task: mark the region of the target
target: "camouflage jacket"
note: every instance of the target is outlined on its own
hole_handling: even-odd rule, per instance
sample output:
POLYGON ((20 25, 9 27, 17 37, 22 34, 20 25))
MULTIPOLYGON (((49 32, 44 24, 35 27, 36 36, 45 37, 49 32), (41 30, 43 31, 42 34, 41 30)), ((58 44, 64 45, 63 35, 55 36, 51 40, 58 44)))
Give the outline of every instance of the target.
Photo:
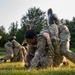
POLYGON ((70 36, 70 32, 67 26, 65 25, 58 25, 59 33, 59 37, 61 41, 65 41, 70 40, 71 34, 70 36))
POLYGON ((33 46, 29 46, 30 48, 29 47, 29 52, 27 53, 30 53, 34 55, 34 57, 31 61, 31 66, 37 67, 36 66, 38 65, 40 58, 44 56, 45 57, 53 58, 51 57, 53 57, 52 53, 53 55, 53 52, 50 52, 50 50, 47 44, 47 41, 45 37, 41 35, 40 35, 36 38, 39 38, 37 40, 37 44, 36 44, 33 46))

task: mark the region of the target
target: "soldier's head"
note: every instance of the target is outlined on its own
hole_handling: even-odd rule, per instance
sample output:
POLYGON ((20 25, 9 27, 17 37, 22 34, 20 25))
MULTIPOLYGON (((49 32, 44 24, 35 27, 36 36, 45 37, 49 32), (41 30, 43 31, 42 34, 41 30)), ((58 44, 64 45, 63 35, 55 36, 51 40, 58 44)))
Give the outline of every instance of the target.
POLYGON ((11 41, 16 39, 16 37, 13 33, 13 35, 10 35, 8 39, 10 41, 11 43, 11 41))
POLYGON ((26 40, 29 45, 34 45, 37 41, 37 34, 35 30, 28 30, 25 35, 26 40))
POLYGON ((33 28, 29 25, 27 25, 26 28, 26 30, 31 30, 33 28))
POLYGON ((13 40, 13 36, 11 34, 8 39, 10 42, 13 40))

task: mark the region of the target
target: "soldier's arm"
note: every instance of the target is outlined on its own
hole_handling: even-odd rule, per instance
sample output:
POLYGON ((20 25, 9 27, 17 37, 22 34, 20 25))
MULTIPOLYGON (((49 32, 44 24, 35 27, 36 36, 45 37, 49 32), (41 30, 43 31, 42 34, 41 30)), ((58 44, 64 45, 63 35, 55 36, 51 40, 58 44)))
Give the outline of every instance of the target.
POLYGON ((37 49, 35 53, 34 57, 31 61, 31 64, 30 69, 36 67, 38 65, 40 58, 44 53, 46 45, 46 39, 42 36, 41 36, 38 38, 37 49))

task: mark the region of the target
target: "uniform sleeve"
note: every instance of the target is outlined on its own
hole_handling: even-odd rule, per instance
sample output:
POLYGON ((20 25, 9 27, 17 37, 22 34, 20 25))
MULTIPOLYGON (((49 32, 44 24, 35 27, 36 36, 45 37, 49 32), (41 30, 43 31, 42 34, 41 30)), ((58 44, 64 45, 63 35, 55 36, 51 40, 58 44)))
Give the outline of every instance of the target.
POLYGON ((40 36, 37 41, 38 41, 37 44, 37 49, 35 53, 34 57, 31 61, 31 67, 36 67, 38 65, 40 57, 44 54, 45 49, 46 45, 46 41, 45 37, 41 36, 40 36))

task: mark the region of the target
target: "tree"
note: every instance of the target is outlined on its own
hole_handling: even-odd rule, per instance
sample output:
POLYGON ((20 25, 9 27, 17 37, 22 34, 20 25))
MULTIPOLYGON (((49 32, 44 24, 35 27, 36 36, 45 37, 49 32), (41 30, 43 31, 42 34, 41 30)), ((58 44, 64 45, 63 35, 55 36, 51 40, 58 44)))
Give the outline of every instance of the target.
POLYGON ((73 20, 70 22, 70 26, 71 38, 71 43, 72 47, 75 47, 75 18, 73 16, 73 20))
POLYGON ((17 34, 18 28, 18 23, 17 20, 15 24, 14 22, 12 23, 11 24, 9 28, 9 35, 17 34))
POLYGON ((32 28, 40 31, 41 29, 47 25, 47 20, 45 18, 46 14, 45 16, 45 12, 42 11, 38 8, 37 8, 33 7, 35 8, 31 8, 28 10, 28 14, 27 12, 26 15, 23 16, 21 20, 21 24, 22 30, 24 27, 24 31, 25 29, 28 24, 32 26, 32 28))
POLYGON ((4 45, 7 41, 8 39, 8 35, 5 31, 5 29, 3 25, 1 26, 0 27, 0 36, 2 36, 2 38, 0 40, 0 47, 4 47, 4 45))

